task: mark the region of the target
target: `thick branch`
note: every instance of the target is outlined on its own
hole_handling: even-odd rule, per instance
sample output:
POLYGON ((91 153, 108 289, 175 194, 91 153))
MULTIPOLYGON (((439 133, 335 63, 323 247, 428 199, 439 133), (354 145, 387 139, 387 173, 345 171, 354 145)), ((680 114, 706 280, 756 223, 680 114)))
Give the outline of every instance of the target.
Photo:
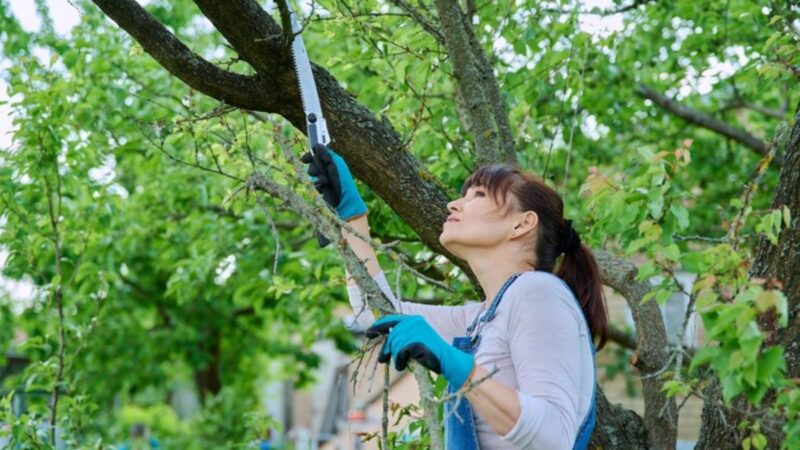
MULTIPOLYGON (((329 72, 312 63, 314 77, 332 140, 331 146, 346 160, 353 173, 411 225, 425 244, 434 251, 446 256, 463 270, 478 285, 477 280, 465 262, 451 253, 440 244, 438 238, 447 215, 448 189, 426 170, 415 157, 403 149, 403 140, 386 119, 378 120, 374 113, 355 100, 329 72), (420 204, 430 205, 419 209, 420 204)), ((287 119, 300 131, 306 133, 305 120, 290 53, 281 43, 282 39, 265 39, 270 36, 279 36, 281 32, 277 24, 254 0, 244 0, 236 2, 218 2, 211 0, 195 0, 203 12, 243 58, 256 68, 264 79, 274 80, 281 88, 269 92, 279 97, 272 108, 261 110, 279 114, 287 119)))
MULTIPOLYGON (((449 56, 458 84, 457 94, 462 111, 462 119, 474 139, 478 165, 501 162, 517 165, 513 142, 508 144, 507 139, 510 134, 507 122, 507 116, 500 102, 497 112, 498 101, 494 101, 493 91, 491 87, 496 85, 496 81, 485 57, 482 61, 471 43, 470 34, 466 29, 462 10, 456 0, 437 0, 436 4, 449 56)), ((483 53, 479 47, 477 52, 483 53)))
POLYGON ((487 56, 473 29, 471 20, 472 14, 467 13, 463 18, 465 31, 469 38, 470 46, 473 52, 477 67, 481 74, 483 84, 486 89, 485 94, 490 105, 493 116, 496 122, 499 134, 499 143, 503 152, 503 161, 516 162, 516 152, 514 138, 511 129, 505 105, 494 71, 491 61, 487 56))
POLYGON ((595 256, 600 267, 604 283, 622 294, 630 307, 636 328, 636 350, 634 364, 640 372, 642 378, 643 392, 645 402, 644 420, 647 430, 650 447, 660 449, 674 449, 677 437, 677 406, 674 398, 669 398, 661 389, 662 381, 655 375, 670 363, 665 326, 659 307, 654 300, 641 304, 642 297, 652 288, 648 283, 636 281, 637 268, 629 261, 614 257, 603 251, 596 251, 595 256))
POLYGON ((247 109, 269 109, 276 99, 269 92, 256 76, 247 76, 226 71, 205 60, 193 52, 134 0, 92 0, 98 7, 136 40, 148 54, 171 73, 196 90, 231 105, 247 109))
MULTIPOLYGON (((250 0, 231 2, 224 2, 213 0, 194 0, 202 12, 211 21, 214 26, 236 50, 238 54, 262 75, 276 81, 283 75, 288 75, 292 77, 291 81, 296 85, 297 83, 293 76, 293 70, 291 55, 281 27, 261 6, 258 2, 250 0)), ((288 83, 283 87, 287 88, 292 85, 288 83)))
MULTIPOLYGON (((652 101, 660 107, 670 113, 678 116, 688 122, 717 133, 740 143, 764 156, 769 153, 769 144, 744 130, 732 126, 705 113, 691 109, 643 84, 637 84, 636 90, 637 94, 652 101)), ((775 157, 773 161, 780 166, 784 163, 780 155, 775 157)))
POLYGON ((642 418, 632 411, 624 409, 621 405, 611 405, 598 385, 596 392, 596 422, 594 431, 588 448, 592 449, 617 450, 648 450, 652 448, 648 443, 648 438, 642 418))

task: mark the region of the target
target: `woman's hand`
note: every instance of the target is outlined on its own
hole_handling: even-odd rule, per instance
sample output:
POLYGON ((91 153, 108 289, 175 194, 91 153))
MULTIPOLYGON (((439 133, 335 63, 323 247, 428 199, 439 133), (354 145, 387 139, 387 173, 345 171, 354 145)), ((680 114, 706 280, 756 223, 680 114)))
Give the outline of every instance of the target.
POLYGON ((472 371, 475 364, 473 356, 456 348, 445 342, 427 322, 421 315, 387 315, 376 321, 366 332, 367 338, 374 338, 383 335, 387 335, 386 340, 380 352, 378 360, 383 363, 388 362, 393 354, 395 361, 396 370, 404 370, 407 365, 409 358, 413 358, 432 371, 442 374, 452 386, 460 389, 465 383, 472 371))
POLYGON ((339 217, 346 221, 367 213, 367 208, 358 191, 348 166, 342 157, 322 144, 317 144, 312 152, 305 153, 301 158, 302 163, 310 164, 307 172, 315 183, 316 190, 321 193, 328 204, 335 208, 339 217))

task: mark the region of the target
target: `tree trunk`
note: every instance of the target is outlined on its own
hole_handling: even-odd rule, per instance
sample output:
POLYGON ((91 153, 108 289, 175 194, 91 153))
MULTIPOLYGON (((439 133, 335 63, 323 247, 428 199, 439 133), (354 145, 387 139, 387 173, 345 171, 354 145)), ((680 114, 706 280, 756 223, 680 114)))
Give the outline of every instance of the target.
POLYGON ((201 368, 195 369, 194 374, 195 383, 201 404, 205 405, 209 396, 215 396, 220 392, 222 385, 220 376, 221 342, 220 330, 214 329, 202 347, 206 350, 207 363, 201 368))
MULTIPOLYGON (((791 127, 783 136, 779 136, 773 145, 779 145, 783 153, 783 164, 778 185, 775 191, 771 207, 778 210, 787 205, 791 214, 791 226, 782 230, 777 245, 773 245, 764 237, 760 237, 755 254, 755 260, 749 272, 752 277, 763 278, 772 283, 778 282, 787 297, 789 316, 788 327, 781 329, 777 328, 774 316, 770 313, 759 319, 759 327, 768 335, 763 346, 782 345, 785 350, 788 377, 800 376, 800 278, 800 202, 800 104, 791 127)), ((707 398, 703 409, 700 436, 696 449, 739 448, 741 438, 737 436, 736 425, 745 418, 739 411, 747 409, 747 404, 740 400, 734 402, 731 410, 721 408, 721 389, 715 379, 705 391, 707 398)), ((769 441, 767 448, 779 448, 783 438, 779 423, 767 427, 763 430, 769 441)), ((768 407, 776 397, 774 393, 765 398, 762 404, 768 407)))
POLYGON ((592 435, 589 448, 597 450, 643 450, 651 448, 648 444, 648 438, 643 419, 633 412, 618 405, 610 405, 602 390, 598 388, 596 394, 596 419, 595 430, 592 435))

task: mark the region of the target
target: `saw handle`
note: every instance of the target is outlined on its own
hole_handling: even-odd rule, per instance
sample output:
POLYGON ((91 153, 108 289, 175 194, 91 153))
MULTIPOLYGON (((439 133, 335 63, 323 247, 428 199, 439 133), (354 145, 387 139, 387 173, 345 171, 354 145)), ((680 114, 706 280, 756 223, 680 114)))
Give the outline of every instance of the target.
POLYGON ((317 230, 317 238, 320 248, 323 248, 330 244, 330 240, 327 239, 322 233, 317 230))
MULTIPOLYGON (((321 249, 322 248, 323 248, 330 244, 331 241, 324 236, 319 230, 316 231, 318 243, 321 249)), ((319 181, 315 181, 315 187, 318 191, 320 190, 323 183, 319 181)))

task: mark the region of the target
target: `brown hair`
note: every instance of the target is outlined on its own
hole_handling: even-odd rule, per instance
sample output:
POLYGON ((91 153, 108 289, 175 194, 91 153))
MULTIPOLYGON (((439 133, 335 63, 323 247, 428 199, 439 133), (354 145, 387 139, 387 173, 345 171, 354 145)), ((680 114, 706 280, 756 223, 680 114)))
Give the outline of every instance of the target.
POLYGON ((556 260, 563 250, 569 225, 563 217, 563 202, 558 193, 537 176, 506 164, 482 165, 466 180, 462 189, 462 196, 466 195, 468 188, 475 186, 485 187, 498 204, 505 207, 508 193, 512 193, 512 209, 519 211, 534 211, 539 219, 535 241, 534 258, 530 262, 537 270, 553 273, 566 282, 578 300, 593 337, 599 338, 598 350, 604 347, 608 336, 608 322, 605 301, 602 289, 602 281, 596 261, 590 249, 581 243, 575 252, 565 252, 559 267, 555 270, 556 260))

